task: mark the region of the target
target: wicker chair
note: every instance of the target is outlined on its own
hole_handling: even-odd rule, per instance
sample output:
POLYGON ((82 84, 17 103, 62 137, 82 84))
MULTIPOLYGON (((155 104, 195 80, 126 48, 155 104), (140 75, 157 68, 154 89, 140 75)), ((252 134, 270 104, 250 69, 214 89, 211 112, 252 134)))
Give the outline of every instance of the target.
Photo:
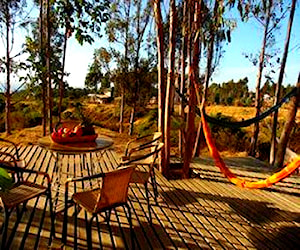
POLYGON ((130 227, 132 246, 134 248, 134 239, 133 237, 134 233, 132 224, 130 207, 127 202, 128 196, 128 188, 130 179, 134 169, 134 166, 128 166, 110 172, 97 174, 95 175, 68 179, 65 184, 65 205, 62 242, 66 244, 67 236, 67 211, 70 202, 75 205, 75 211, 77 211, 76 204, 82 207, 92 215, 86 226, 88 249, 92 249, 92 232, 91 228, 93 219, 97 217, 98 214, 105 212, 106 220, 109 224, 111 210, 117 207, 122 206, 127 208, 127 214, 130 227), (102 187, 90 190, 74 193, 71 200, 68 200, 68 195, 69 183, 80 181, 90 181, 98 178, 102 178, 102 187))
POLYGON ((139 148, 138 150, 131 151, 126 161, 121 162, 120 166, 124 165, 135 165, 136 167, 132 175, 130 182, 131 183, 143 184, 145 188, 145 193, 147 201, 148 208, 149 214, 149 220, 152 224, 151 207, 149 193, 148 185, 149 179, 151 179, 151 183, 153 187, 154 195, 155 202, 157 203, 157 199, 158 193, 155 175, 154 167, 160 151, 161 151, 164 145, 163 143, 155 143, 149 144, 139 148))
POLYGON ((12 185, 9 189, 4 191, 0 191, 0 198, 2 207, 4 207, 4 216, 5 220, 2 229, 2 238, 1 249, 5 249, 9 217, 14 208, 16 208, 17 214, 17 225, 20 221, 23 213, 26 207, 27 202, 32 199, 42 195, 46 195, 47 199, 45 205, 46 206, 49 200, 49 205, 51 220, 51 230, 50 241, 55 235, 55 229, 54 224, 55 216, 53 210, 51 195, 51 182, 50 178, 48 174, 43 172, 27 169, 17 166, 17 161, 14 156, 7 153, 0 152, 0 154, 5 155, 10 160, 0 160, 0 168, 6 169, 12 178, 12 185), (39 184, 25 180, 24 174, 30 175, 41 176, 47 181, 47 185, 39 184), (19 205, 24 204, 22 209, 20 212, 19 205))

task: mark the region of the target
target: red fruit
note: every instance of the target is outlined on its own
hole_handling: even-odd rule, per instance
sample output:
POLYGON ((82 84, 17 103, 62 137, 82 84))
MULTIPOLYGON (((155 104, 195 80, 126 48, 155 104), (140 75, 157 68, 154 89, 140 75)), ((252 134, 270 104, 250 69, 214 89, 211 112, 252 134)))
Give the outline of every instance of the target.
POLYGON ((77 134, 75 135, 79 137, 82 136, 83 132, 83 130, 81 126, 76 126, 74 129, 74 133, 77 134))
POLYGON ((72 131, 68 128, 63 128, 63 133, 67 134, 72 131))

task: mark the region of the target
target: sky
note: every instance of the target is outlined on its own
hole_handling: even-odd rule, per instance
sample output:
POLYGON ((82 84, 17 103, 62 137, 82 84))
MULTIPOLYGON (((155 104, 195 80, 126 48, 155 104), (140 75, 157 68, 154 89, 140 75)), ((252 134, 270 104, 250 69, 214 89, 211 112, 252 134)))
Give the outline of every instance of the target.
MULTIPOLYGON (((262 36, 263 32, 262 27, 255 20, 247 23, 238 22, 238 26, 232 33, 231 43, 225 44, 223 48, 225 52, 218 67, 212 77, 211 82, 222 83, 232 79, 236 81, 243 78, 248 77, 250 90, 254 90, 256 83, 257 67, 253 66, 243 54, 248 53, 259 53, 262 41, 262 36)), ((66 71, 71 74, 66 78, 70 86, 83 88, 85 77, 88 71, 88 67, 92 62, 94 49, 108 46, 107 41, 103 38, 97 38, 94 44, 91 45, 86 43, 82 46, 72 37, 68 40, 66 60, 66 71)), ((300 4, 298 3, 294 19, 290 47, 290 51, 286 66, 286 72, 284 78, 284 84, 295 84, 297 80, 300 69, 300 34, 300 4)), ((280 50, 279 57, 282 57, 286 35, 287 19, 282 24, 282 28, 280 33, 277 38, 277 46, 280 50)), ((24 31, 16 31, 16 40, 13 53, 17 53, 24 40, 24 31)), ((5 75, 0 73, 0 87, 2 91, 5 80, 5 75)), ((275 67, 274 80, 277 82, 280 64, 275 67)), ((5 49, 2 43, 0 46, 0 57, 5 56, 5 49)), ((235 13, 229 17, 235 19, 235 13)))

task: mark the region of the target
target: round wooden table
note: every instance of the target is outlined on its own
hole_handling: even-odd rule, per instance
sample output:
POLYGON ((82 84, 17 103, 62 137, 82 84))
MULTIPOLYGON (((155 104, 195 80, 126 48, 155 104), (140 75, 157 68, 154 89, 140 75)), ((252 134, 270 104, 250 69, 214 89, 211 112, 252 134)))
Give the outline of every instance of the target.
POLYGON ((79 142, 75 143, 61 144, 53 142, 50 136, 46 136, 38 139, 38 145, 47 150, 51 152, 55 159, 55 163, 53 171, 53 179, 54 189, 56 192, 54 203, 54 208, 56 213, 62 211, 63 207, 60 210, 60 205, 63 205, 64 190, 60 191, 60 187, 64 185, 64 183, 67 178, 77 176, 92 175, 102 170, 97 169, 98 164, 94 164, 95 160, 91 159, 96 156, 96 162, 99 162, 108 148, 109 148, 113 145, 113 141, 109 137, 100 136, 93 142, 79 142), (64 160, 62 160, 65 155, 79 155, 80 161, 76 163, 76 167, 79 162, 81 167, 73 168, 77 170, 72 173, 64 160))
POLYGON ((80 142, 64 144, 61 144, 53 142, 50 136, 46 136, 41 138, 38 140, 38 145, 50 151, 65 155, 78 154, 83 154, 95 152, 103 150, 108 148, 113 145, 113 141, 109 138, 108 137, 100 136, 93 142, 80 142))

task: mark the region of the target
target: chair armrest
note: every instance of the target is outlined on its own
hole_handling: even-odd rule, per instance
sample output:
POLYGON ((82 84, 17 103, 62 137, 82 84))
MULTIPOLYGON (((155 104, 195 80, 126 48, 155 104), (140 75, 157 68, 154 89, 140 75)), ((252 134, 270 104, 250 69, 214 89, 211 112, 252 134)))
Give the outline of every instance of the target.
POLYGON ((118 166, 117 168, 122 167, 126 165, 130 165, 131 163, 138 162, 147 158, 151 156, 152 154, 150 153, 148 154, 143 155, 140 157, 138 157, 130 160, 130 158, 127 160, 122 161, 118 166))
MULTIPOLYGON (((148 134, 150 135, 141 136, 131 140, 127 143, 125 149, 124 156, 127 156, 129 150, 130 144, 133 144, 131 143, 136 142, 140 140, 144 139, 148 137, 153 137, 153 136, 152 134, 148 134)), ((146 145, 150 143, 148 142, 149 143, 145 143, 146 145)), ((142 147, 144 144, 141 145, 142 147)))
POLYGON ((98 174, 93 175, 89 176, 77 177, 72 178, 68 178, 65 183, 66 184, 71 183, 69 182, 74 182, 81 181, 90 180, 96 178, 103 178, 105 175, 105 173, 100 173, 98 174))
MULTIPOLYGON (((10 153, 2 152, 0 150, 0 155, 4 155, 11 158, 11 159, 15 166, 17 166, 17 161, 15 157, 11 154, 10 153)), ((4 162, 6 161, 1 161, 0 159, 0 162, 4 162)))
POLYGON ((127 156, 128 157, 130 158, 130 155, 135 152, 141 151, 149 148, 155 147, 157 145, 152 144, 153 142, 149 143, 147 143, 140 145, 139 145, 130 149, 127 156))
POLYGON ((11 144, 14 148, 15 150, 17 159, 19 159, 18 148, 17 149, 17 144, 11 141, 6 139, 0 138, 0 141, 4 141, 3 142, 11 144))
POLYGON ((9 162, 5 161, 0 161, 1 164, 0 167, 11 171, 15 173, 28 173, 32 174, 43 175, 45 177, 46 177, 48 184, 51 184, 51 179, 48 173, 36 170, 28 169, 19 167, 15 165, 16 166, 12 166, 9 162))

